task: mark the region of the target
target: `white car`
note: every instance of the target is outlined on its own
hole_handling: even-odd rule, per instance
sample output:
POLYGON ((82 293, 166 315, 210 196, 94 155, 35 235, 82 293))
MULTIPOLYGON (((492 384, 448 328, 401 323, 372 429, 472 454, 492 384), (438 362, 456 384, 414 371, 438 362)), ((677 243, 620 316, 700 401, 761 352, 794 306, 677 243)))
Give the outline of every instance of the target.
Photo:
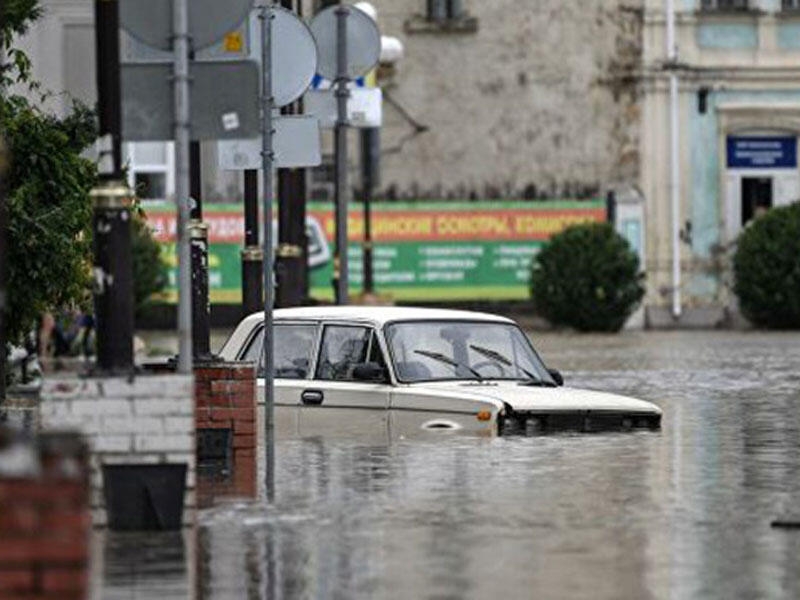
MULTIPOLYGON (((325 306, 275 310, 275 420, 277 433, 282 436, 315 435, 324 432, 380 433, 396 437, 427 431, 459 431, 491 435, 560 431, 659 430, 662 410, 649 402, 612 394, 564 387, 560 373, 547 368, 520 327, 508 318, 475 312, 435 309, 362 306, 325 306)), ((244 318, 221 350, 223 359, 258 361, 263 343, 263 313, 244 318)), ((263 403, 263 378, 259 380, 259 401, 263 403)))

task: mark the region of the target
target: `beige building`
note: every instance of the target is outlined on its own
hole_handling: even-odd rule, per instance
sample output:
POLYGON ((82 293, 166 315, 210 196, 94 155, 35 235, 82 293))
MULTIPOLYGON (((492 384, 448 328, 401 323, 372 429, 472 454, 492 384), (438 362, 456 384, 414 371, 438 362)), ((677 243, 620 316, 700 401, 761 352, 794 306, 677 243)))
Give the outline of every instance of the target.
POLYGON ((800 3, 796 0, 674 0, 676 60, 670 60, 667 52, 668 22, 668 0, 646 0, 644 16, 644 48, 641 152, 641 190, 646 200, 648 297, 650 324, 728 324, 737 320, 729 263, 738 233, 756 212, 800 199, 800 172, 797 159, 797 141, 800 125, 800 3), (677 245, 673 234, 670 94, 669 77, 675 73, 678 85, 675 130, 678 142, 677 181, 677 245), (679 257, 678 278, 673 275, 673 256, 679 257))
MULTIPOLYGON (((603 194, 610 186, 635 184, 639 171, 638 148, 639 120, 637 88, 633 77, 641 57, 640 2, 613 0, 549 0, 532 3, 521 0, 474 1, 375 0, 381 30, 402 40, 406 55, 386 84, 385 123, 383 135, 383 188, 393 196, 434 198, 581 197, 603 194)), ((92 103, 95 97, 92 1, 88 0, 44 0, 45 15, 22 44, 32 56, 36 76, 58 95, 51 103, 58 110, 68 105, 70 96, 92 103)), ((170 154, 147 146, 134 149, 131 158, 136 172, 168 173, 170 154)), ((214 175, 212 151, 206 151, 207 191, 210 199, 235 200, 236 190, 228 178, 214 175)), ((169 176, 154 187, 167 195, 174 189, 169 176)), ((306 2, 306 15, 313 11, 312 2, 306 2)))

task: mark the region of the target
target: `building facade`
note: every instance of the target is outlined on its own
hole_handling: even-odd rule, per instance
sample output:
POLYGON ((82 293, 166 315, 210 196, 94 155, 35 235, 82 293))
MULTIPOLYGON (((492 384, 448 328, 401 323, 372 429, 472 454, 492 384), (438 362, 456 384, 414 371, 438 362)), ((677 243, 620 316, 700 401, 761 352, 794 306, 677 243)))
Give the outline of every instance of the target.
MULTIPOLYGON (((637 87, 632 77, 641 61, 641 0, 552 0, 530 3, 519 0, 374 0, 382 32, 402 39, 406 55, 385 83, 382 190, 389 196, 443 198, 586 197, 604 193, 611 185, 634 185, 639 175, 639 116, 637 87)), ((95 98, 92 0, 43 0, 44 15, 22 44, 33 60, 35 76, 57 95, 49 102, 56 111, 66 108, 73 97, 92 104, 95 98)), ((130 149, 128 157, 142 183, 152 183, 154 194, 167 196, 175 189, 169 173, 170 150, 145 144, 130 149)), ((214 151, 204 151, 205 190, 209 199, 234 200, 239 186, 216 171, 214 151)), ((323 4, 318 0, 303 2, 306 16, 323 4)), ((354 135, 352 158, 359 157, 354 135)))
POLYGON ((646 200, 648 297, 648 318, 652 326, 674 323, 713 325, 737 321, 736 303, 732 291, 731 261, 738 234, 758 212, 800 200, 800 173, 796 156, 800 127, 800 3, 796 0, 675 0, 677 60, 669 61, 667 52, 668 0, 647 0, 644 13, 642 129, 640 150, 642 194, 646 200), (679 209, 676 216, 671 209, 670 110, 669 75, 678 75, 677 135, 679 140, 678 185, 679 209), (676 282, 672 274, 673 242, 672 219, 677 217, 678 229, 680 311, 674 315, 670 305, 676 282))

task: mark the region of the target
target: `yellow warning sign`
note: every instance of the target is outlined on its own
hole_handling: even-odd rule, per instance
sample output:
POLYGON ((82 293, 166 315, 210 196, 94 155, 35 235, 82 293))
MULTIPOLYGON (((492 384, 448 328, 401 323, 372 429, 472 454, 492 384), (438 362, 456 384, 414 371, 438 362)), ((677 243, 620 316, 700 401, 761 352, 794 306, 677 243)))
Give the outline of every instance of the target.
POLYGON ((237 31, 226 34, 224 41, 224 48, 226 52, 231 53, 238 53, 242 51, 243 47, 243 37, 241 32, 237 31))

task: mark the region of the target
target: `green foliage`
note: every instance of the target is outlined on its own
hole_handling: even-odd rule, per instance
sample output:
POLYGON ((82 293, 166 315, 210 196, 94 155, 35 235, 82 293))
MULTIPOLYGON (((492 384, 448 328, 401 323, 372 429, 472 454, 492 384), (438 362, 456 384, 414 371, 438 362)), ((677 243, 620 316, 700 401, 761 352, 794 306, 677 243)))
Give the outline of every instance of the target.
POLYGON ((39 0, 4 0, 3 13, 0 19, 0 51, 5 51, 6 57, 4 64, 0 72, 0 87, 6 87, 12 83, 19 83, 28 84, 31 89, 38 89, 38 84, 31 81, 31 62, 25 53, 18 49, 13 47, 12 42, 15 37, 23 35, 28 31, 30 24, 41 16, 42 10, 39 4, 39 0))
POLYGON ((80 153, 94 137, 94 126, 90 110, 79 106, 64 120, 42 113, 17 97, 11 101, 0 100, 0 116, 11 155, 11 168, 7 178, 9 219, 9 341, 16 342, 32 327, 40 313, 62 306, 87 303, 91 269, 91 205, 88 194, 95 181, 96 173, 93 163, 81 157, 80 153))
POLYGON ((163 291, 167 283, 167 275, 166 266, 161 257, 160 245, 153 237, 152 232, 145 220, 144 213, 136 210, 132 223, 132 264, 134 283, 134 297, 135 315, 137 320, 141 318, 151 304, 153 295, 163 291))
POLYGON ((574 226, 555 236, 533 261, 531 283, 532 297, 535 310, 554 325, 571 327, 581 331, 619 331, 645 295, 638 258, 626 241, 607 223, 593 223, 574 226))
POLYGON ((800 202, 789 206, 772 209, 764 215, 758 218, 741 233, 734 258, 735 292, 738 297, 742 313, 755 325, 777 329, 800 329, 800 202))

